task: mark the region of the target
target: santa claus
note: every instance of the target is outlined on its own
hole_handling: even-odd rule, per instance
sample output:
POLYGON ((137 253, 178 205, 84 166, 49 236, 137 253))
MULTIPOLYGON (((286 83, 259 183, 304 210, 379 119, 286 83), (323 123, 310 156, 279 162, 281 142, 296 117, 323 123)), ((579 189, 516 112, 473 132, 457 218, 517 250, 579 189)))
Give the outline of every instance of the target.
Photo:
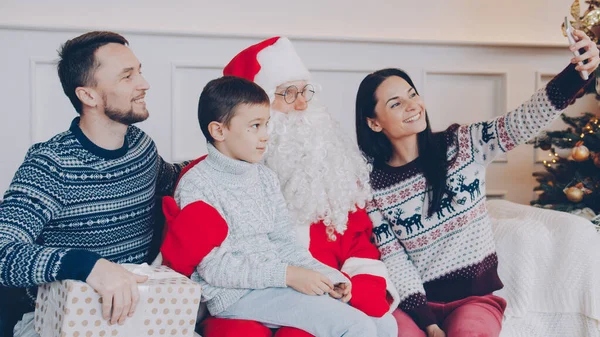
MULTIPOLYGON (((311 75, 299 57, 290 41, 283 37, 274 37, 249 47, 236 55, 224 69, 223 74, 241 77, 255 82, 263 88, 271 98, 270 136, 264 163, 277 173, 291 215, 295 220, 298 237, 318 260, 345 273, 352 283, 350 304, 370 316, 379 317, 390 314, 398 305, 399 296, 388 276, 385 266, 379 259, 379 251, 371 242, 373 226, 364 208, 370 194, 368 165, 355 144, 341 129, 318 99, 318 86, 311 81, 311 75)), ((272 336, 272 330, 258 322, 215 318, 210 317, 200 324, 201 334, 206 337, 221 337, 238 336, 255 337, 272 336)), ((181 256, 174 248, 181 251, 183 244, 168 236, 161 250, 166 264, 189 275, 194 262, 210 251, 210 247, 187 255, 192 261, 181 261, 181 256), (182 263, 187 267, 183 271, 177 263, 182 263)), ((280 328, 274 336, 281 337, 307 337, 312 335, 294 328, 280 328)), ((165 207, 167 217, 175 221, 187 221, 185 216, 178 216, 172 207, 165 207)), ((392 233, 374 233, 379 236, 383 235, 392 237, 392 233)))

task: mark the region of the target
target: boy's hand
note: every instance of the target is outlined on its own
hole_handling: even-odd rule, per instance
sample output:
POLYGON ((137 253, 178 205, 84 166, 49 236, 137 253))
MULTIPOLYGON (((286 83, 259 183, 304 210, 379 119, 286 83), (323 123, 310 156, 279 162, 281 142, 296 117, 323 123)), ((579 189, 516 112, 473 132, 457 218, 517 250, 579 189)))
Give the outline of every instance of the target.
POLYGON ((292 266, 288 266, 286 273, 286 285, 299 292, 309 295, 321 295, 334 292, 332 282, 325 276, 318 272, 299 267, 292 266))
POLYGON ((341 299, 343 303, 348 303, 352 297, 351 291, 352 287, 352 283, 339 283, 335 285, 334 290, 337 296, 332 296, 335 298, 341 299))

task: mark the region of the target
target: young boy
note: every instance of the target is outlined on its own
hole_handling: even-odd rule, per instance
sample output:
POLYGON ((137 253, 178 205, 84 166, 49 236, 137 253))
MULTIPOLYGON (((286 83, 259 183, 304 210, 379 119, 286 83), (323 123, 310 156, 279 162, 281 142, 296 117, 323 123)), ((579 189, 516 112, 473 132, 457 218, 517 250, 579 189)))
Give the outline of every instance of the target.
MULTIPOLYGON (((289 326, 304 330, 316 336, 381 337, 376 320, 346 304, 350 298, 351 284, 342 273, 319 262, 298 242, 275 173, 259 163, 266 149, 270 103, 267 94, 255 83, 236 77, 222 77, 208 83, 200 96, 198 114, 200 127, 209 144, 207 157, 187 171, 178 184, 174 197, 187 222, 175 221, 170 225, 165 244, 171 235, 188 241, 196 239, 197 246, 204 246, 204 251, 191 278, 203 286, 202 300, 207 302, 209 312, 216 317, 259 321, 271 327, 289 326)), ((164 258, 174 265, 178 257, 190 261, 186 253, 192 251, 197 255, 198 249, 181 244, 163 248, 164 258)), ((392 329, 388 327, 385 336, 397 336, 396 324, 392 324, 392 329)))

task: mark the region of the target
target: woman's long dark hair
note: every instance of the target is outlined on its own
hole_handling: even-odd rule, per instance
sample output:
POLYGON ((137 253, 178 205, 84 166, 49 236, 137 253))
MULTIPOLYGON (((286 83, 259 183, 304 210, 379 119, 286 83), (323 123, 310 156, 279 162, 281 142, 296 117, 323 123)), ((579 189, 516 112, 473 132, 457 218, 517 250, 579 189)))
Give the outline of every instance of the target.
MULTIPOLYGON (((370 74, 364 78, 359 87, 356 100, 356 127, 358 146, 367 158, 377 163, 386 163, 391 159, 393 152, 392 144, 383 132, 375 132, 368 125, 367 118, 375 118, 375 107, 377 102, 376 91, 383 81, 392 76, 397 76, 407 81, 410 86, 418 93, 411 78, 404 71, 392 68, 380 70, 370 74)), ((428 216, 431 217, 436 212, 440 210, 441 201, 446 191, 446 180, 448 169, 447 150, 448 146, 443 133, 433 133, 426 113, 426 129, 417 135, 418 147, 422 170, 428 186, 432 189, 429 198, 428 216)))

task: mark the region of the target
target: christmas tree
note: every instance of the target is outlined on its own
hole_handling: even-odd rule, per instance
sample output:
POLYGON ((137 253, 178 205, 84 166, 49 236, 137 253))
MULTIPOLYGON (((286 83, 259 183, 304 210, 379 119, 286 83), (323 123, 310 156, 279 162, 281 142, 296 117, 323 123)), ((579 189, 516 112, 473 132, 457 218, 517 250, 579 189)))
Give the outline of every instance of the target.
MULTIPOLYGON (((561 118, 569 126, 564 130, 542 132, 533 142, 534 147, 550 152, 548 159, 543 161, 545 171, 532 173, 539 185, 534 188, 538 195, 537 200, 532 201, 531 205, 579 214, 591 220, 597 221, 600 213, 600 117, 590 112, 586 112, 573 118, 562 113, 561 118)), ((588 85, 580 95, 591 94, 596 95, 596 99, 600 101, 600 96, 596 90, 596 85, 588 85)), ((592 84, 598 80, 598 76, 592 84)))
MULTIPOLYGON (((561 115, 562 120, 568 125, 567 130, 543 132, 531 142, 536 147, 549 152, 549 159, 542 161, 546 171, 532 173, 539 185, 534 188, 538 195, 537 200, 532 200, 531 205, 578 214, 589 219, 600 228, 600 117, 587 111, 579 116, 571 117, 565 114, 561 115)), ((578 29, 582 30, 594 41, 598 43, 600 39, 600 0, 594 0, 584 1, 589 5, 586 11, 581 15, 579 0, 574 0, 570 10, 574 20, 570 23, 578 29)), ((596 79, 583 89, 578 96, 593 94, 600 105, 600 70, 596 70, 596 79)), ((563 34, 566 28, 563 23, 563 34)))

